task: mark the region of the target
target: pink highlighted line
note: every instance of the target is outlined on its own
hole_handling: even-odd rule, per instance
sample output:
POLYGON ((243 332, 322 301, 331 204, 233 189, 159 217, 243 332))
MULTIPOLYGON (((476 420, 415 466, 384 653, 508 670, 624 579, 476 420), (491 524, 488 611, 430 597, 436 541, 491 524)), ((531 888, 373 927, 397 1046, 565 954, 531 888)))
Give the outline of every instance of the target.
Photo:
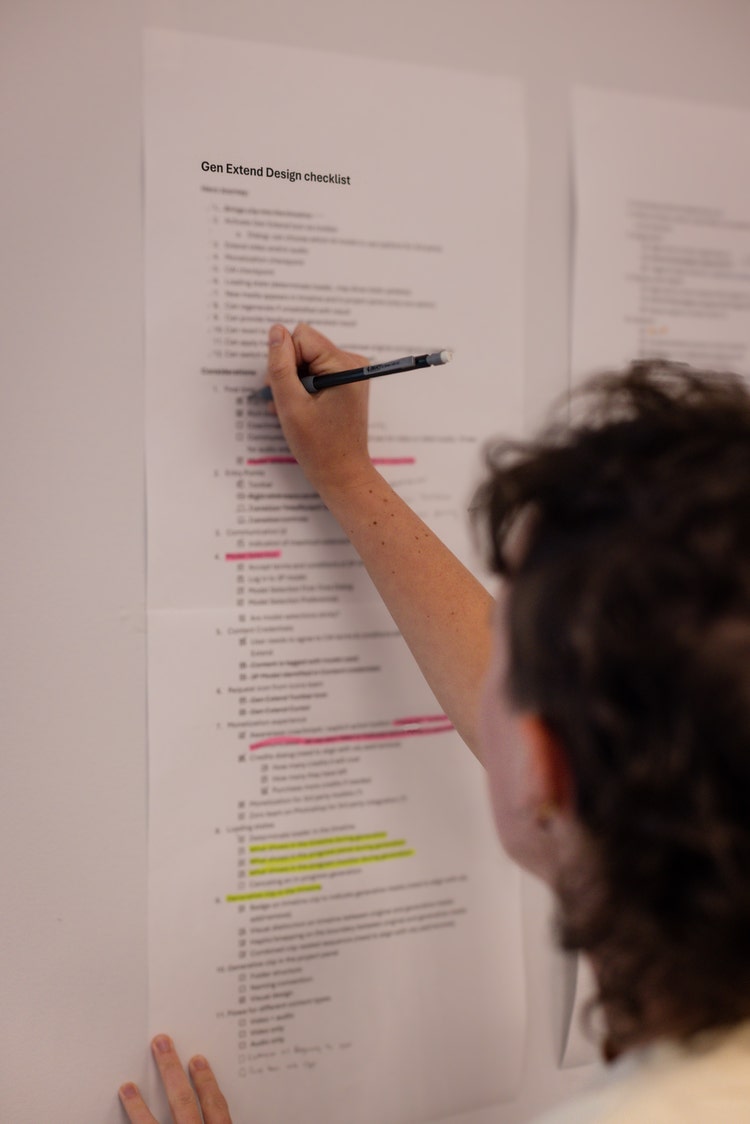
POLYGON ((400 728, 395 730, 366 733, 357 733, 315 736, 285 736, 263 739, 248 745, 251 751, 267 748, 292 745, 307 746, 359 742, 369 742, 398 739, 444 733, 455 730, 453 726, 444 715, 432 718, 400 719, 393 722, 394 726, 402 727, 406 724, 417 724, 417 728, 411 729, 400 728))
POLYGON ((415 458, 413 457, 373 457, 371 462, 375 465, 387 466, 412 465, 416 463, 415 458))
POLYGON ((281 550, 269 550, 267 551, 253 551, 225 553, 225 561, 236 561, 253 560, 277 558, 281 557, 281 550))
POLYGON ((246 459, 246 465, 279 464, 297 464, 296 458, 288 455, 271 455, 263 457, 246 459))

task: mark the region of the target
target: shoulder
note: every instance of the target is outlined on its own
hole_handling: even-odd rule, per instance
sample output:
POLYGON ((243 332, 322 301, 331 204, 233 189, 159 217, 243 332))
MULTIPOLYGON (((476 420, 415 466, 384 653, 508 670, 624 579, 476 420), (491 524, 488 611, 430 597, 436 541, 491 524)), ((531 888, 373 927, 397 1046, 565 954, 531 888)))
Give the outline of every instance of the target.
POLYGON ((605 1083, 586 1094, 536 1119, 533 1124, 680 1124, 747 1124, 750 1119, 750 1021, 729 1031, 708 1035, 688 1048, 662 1042, 618 1063, 605 1083))

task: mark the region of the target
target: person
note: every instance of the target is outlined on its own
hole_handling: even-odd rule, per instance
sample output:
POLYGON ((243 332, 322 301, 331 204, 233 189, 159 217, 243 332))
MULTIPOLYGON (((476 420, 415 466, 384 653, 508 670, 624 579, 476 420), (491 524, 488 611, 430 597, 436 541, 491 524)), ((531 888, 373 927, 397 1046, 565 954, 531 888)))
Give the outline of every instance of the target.
MULTIPOLYGON (((572 420, 557 419, 532 443, 497 442, 488 452, 488 471, 474 510, 499 587, 494 600, 384 481, 367 454, 367 385, 351 385, 311 396, 300 386, 297 365, 322 373, 362 365, 363 357, 343 352, 306 324, 291 333, 277 324, 270 333, 268 377, 284 434, 305 475, 349 536, 445 712, 486 768, 499 837, 513 860, 548 883, 556 895, 558 943, 589 957, 597 983, 596 1008, 603 1024, 602 1053, 612 1064, 608 1082, 543 1118, 553 1124, 734 1124, 750 1121, 750 391, 739 377, 701 372, 663 361, 641 362, 594 379, 574 400, 572 420)), ((198 1103, 208 1124, 229 1124, 229 1113, 205 1059, 192 1059, 194 1094, 169 1038, 154 1050, 177 1124, 199 1121, 198 1103)), ((155 1121, 134 1085, 120 1093, 131 1124, 155 1121)))

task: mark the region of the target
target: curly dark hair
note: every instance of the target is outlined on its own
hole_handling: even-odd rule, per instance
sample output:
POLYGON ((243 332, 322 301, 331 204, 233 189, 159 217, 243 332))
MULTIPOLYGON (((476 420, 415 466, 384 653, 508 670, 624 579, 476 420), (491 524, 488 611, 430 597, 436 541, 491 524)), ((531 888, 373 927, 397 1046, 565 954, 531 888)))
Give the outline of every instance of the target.
POLYGON ((534 444, 498 443, 488 453, 490 476, 477 497, 489 532, 491 567, 508 579, 509 696, 514 706, 539 713, 566 748, 573 776, 576 812, 587 842, 580 864, 564 873, 558 885, 558 936, 563 948, 588 952, 595 964, 611 1054, 658 1034, 687 1040, 700 1031, 731 1024, 750 1016, 750 392, 739 376, 699 371, 663 361, 642 361, 595 378, 572 401, 574 421, 556 422, 534 444), (520 560, 508 548, 508 535, 522 512, 530 513, 528 538, 520 560))

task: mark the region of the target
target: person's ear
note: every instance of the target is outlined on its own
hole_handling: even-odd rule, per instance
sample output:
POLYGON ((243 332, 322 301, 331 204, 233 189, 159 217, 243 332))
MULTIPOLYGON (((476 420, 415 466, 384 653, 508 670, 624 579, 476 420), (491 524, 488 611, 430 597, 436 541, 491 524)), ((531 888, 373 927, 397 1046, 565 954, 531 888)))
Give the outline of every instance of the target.
POLYGON ((539 715, 532 713, 524 713, 518 716, 518 723, 528 752, 533 797, 537 810, 537 817, 540 822, 551 819, 554 814, 569 815, 575 813, 574 782, 567 752, 561 740, 539 715))

